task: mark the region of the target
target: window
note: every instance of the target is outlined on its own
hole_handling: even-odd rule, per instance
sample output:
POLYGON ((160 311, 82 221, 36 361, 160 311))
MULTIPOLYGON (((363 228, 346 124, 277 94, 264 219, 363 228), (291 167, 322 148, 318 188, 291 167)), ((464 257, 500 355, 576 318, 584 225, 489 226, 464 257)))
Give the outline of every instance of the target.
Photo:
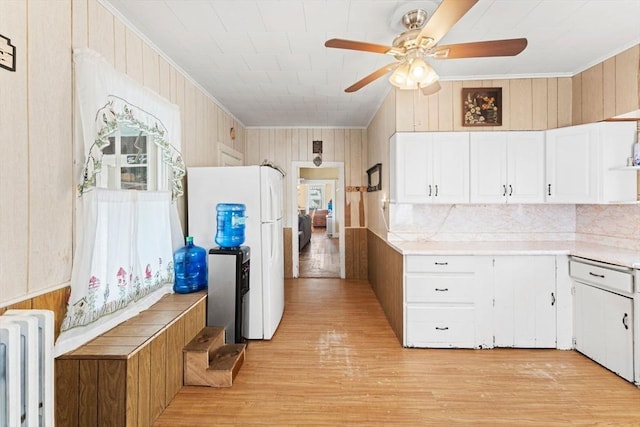
POLYGON ((157 190, 158 186, 157 174, 162 165, 158 164, 157 147, 152 141, 154 137, 139 130, 122 124, 113 135, 108 138, 109 145, 103 148, 102 169, 99 180, 99 186, 112 189, 157 190))
POLYGON ((307 188, 309 188, 308 199, 308 204, 309 210, 322 209, 324 205, 323 196, 323 187, 320 185, 311 185, 307 188))

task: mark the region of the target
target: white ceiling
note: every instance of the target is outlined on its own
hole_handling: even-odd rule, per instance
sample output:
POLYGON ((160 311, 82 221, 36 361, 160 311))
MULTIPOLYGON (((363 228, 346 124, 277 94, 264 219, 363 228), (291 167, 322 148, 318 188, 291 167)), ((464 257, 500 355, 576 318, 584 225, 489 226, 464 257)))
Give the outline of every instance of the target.
MULTIPOLYGON (((245 126, 366 127, 392 85, 383 77, 354 93, 344 93, 345 88, 394 59, 386 55, 338 49, 324 48, 324 42, 331 37, 390 45, 394 37, 404 30, 398 19, 410 3, 435 7, 440 0, 411 1, 375 0, 100 0, 112 11, 124 19, 232 114, 245 126)), ((452 28, 439 44, 446 44, 521 37, 528 38, 528 47, 517 57, 442 60, 430 62, 443 81, 525 77, 571 76, 640 42, 640 0, 481 0, 452 28)))

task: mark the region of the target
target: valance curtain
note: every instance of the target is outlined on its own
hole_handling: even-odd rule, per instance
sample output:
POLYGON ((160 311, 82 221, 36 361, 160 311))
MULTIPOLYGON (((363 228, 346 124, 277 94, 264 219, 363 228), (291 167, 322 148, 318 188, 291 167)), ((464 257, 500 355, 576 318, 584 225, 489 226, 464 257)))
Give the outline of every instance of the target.
POLYGON ((76 163, 82 165, 82 171, 78 171, 78 197, 76 205, 76 241, 70 295, 67 311, 55 349, 56 356, 70 351, 147 308, 167 293, 172 292, 173 276, 172 252, 185 243, 174 200, 182 194, 182 181, 184 166, 180 153, 180 112, 178 107, 119 72, 97 53, 87 49, 74 50, 78 120, 77 125, 78 145, 76 163), (108 136, 121 124, 132 126, 153 137, 168 173, 167 179, 160 183, 157 191, 139 191, 97 188, 95 176, 101 172, 102 150, 108 143, 108 136))

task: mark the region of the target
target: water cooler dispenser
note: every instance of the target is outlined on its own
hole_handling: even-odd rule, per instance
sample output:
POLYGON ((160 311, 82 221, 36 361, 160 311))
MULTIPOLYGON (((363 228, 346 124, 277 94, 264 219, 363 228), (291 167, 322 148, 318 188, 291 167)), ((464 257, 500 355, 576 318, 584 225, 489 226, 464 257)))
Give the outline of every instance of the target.
POLYGON ((230 248, 216 247, 208 251, 208 293, 207 326, 225 327, 225 343, 241 343, 245 341, 243 337, 243 329, 246 307, 244 303, 249 290, 250 249, 247 245, 230 248))

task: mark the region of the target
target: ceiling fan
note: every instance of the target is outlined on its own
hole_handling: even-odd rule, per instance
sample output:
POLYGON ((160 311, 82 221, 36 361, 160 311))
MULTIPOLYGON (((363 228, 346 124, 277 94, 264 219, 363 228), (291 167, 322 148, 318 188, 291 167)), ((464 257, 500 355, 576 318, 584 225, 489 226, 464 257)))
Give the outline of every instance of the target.
POLYGON ((435 93, 440 89, 439 77, 425 59, 449 59, 504 56, 515 56, 524 50, 527 45, 527 38, 520 38, 464 43, 439 46, 437 44, 455 24, 463 16, 476 4, 478 0, 443 0, 429 19, 425 10, 419 8, 403 14, 402 23, 407 29, 395 38, 391 46, 340 39, 331 39, 325 42, 325 47, 363 51, 391 55, 397 60, 382 67, 345 89, 345 92, 354 92, 393 70, 389 80, 395 86, 401 89, 421 89, 426 96, 435 93))

